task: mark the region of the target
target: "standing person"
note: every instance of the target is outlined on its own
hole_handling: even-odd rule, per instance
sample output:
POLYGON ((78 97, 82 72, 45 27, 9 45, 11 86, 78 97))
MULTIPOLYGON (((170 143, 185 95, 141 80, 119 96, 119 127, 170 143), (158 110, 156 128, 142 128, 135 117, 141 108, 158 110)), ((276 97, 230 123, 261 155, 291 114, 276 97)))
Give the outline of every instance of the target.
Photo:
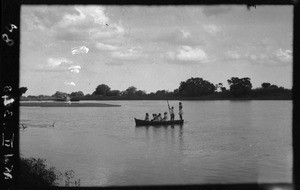
POLYGON ((147 112, 145 116, 145 121, 149 121, 149 114, 147 112))
POLYGON ((183 111, 182 108, 183 110, 182 104, 183 103, 179 102, 179 112, 180 120, 183 120, 182 115, 183 115, 183 111))
POLYGON ((170 108, 169 109, 171 119, 170 117, 171 122, 173 120, 174 120, 175 115, 174 112, 174 107, 172 107, 170 108))

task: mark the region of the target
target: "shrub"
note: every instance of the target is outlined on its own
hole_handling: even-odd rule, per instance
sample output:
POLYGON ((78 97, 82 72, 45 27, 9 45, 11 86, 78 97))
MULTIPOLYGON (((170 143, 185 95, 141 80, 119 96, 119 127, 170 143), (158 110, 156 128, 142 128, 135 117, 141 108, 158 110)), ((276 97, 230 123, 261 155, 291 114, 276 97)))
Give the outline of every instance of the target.
POLYGON ((45 163, 46 161, 45 159, 27 158, 21 158, 20 161, 20 167, 18 179, 18 185, 24 187, 41 187, 54 186, 59 185, 55 182, 60 178, 61 173, 60 175, 59 171, 58 173, 54 167, 47 168, 45 163))

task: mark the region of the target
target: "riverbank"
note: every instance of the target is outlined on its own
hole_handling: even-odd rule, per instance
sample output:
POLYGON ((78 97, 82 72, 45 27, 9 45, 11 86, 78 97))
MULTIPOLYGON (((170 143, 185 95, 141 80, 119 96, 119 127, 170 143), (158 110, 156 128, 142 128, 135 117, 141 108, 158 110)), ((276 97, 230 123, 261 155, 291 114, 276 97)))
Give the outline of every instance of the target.
POLYGON ((109 104, 103 103, 88 103, 70 102, 71 103, 67 102, 27 102, 21 101, 20 104, 20 106, 25 107, 120 107, 120 105, 109 104))
POLYGON ((251 96, 245 97, 234 97, 229 95, 227 96, 222 96, 218 94, 214 94, 214 95, 203 96, 197 97, 192 97, 172 96, 110 96, 112 97, 106 96, 87 96, 78 98, 74 98, 74 100, 85 101, 96 101, 94 100, 100 101, 111 100, 109 101, 116 100, 176 100, 181 101, 186 100, 184 101, 193 100, 205 101, 214 100, 264 100, 292 100, 292 96, 291 94, 278 96, 261 96, 255 97, 251 96))

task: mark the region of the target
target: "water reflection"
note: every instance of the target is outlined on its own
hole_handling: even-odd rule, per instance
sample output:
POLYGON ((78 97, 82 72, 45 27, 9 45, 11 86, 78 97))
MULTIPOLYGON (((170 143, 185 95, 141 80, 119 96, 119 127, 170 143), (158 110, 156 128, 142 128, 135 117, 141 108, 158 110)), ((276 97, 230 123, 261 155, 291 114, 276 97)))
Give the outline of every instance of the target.
POLYGON ((166 126, 136 126, 135 129, 135 137, 139 139, 144 139, 146 144, 147 143, 155 143, 155 144, 159 143, 163 143, 167 144, 171 147, 177 146, 179 152, 181 152, 183 148, 184 144, 183 131, 183 125, 168 125, 166 126))

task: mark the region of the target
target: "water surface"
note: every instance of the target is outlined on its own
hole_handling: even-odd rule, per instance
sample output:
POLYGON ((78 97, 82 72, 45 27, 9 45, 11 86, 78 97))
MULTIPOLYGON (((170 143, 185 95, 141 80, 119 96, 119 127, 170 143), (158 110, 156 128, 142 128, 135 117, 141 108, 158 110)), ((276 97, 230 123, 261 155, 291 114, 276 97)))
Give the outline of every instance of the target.
MULTIPOLYGON (((259 183, 292 182, 292 101, 183 101, 184 118, 186 122, 183 126, 147 127, 135 127, 134 117, 144 118, 145 113, 162 113, 168 110, 166 101, 102 101, 98 103, 122 105, 119 107, 20 107, 20 122, 29 127, 24 130, 20 129, 20 154, 26 157, 45 158, 49 166, 54 166, 62 172, 73 169, 75 173, 75 179, 81 179, 81 186, 145 185, 188 184, 225 183, 259 183), (50 126, 55 122, 55 127, 50 126)), ((178 101, 169 101, 170 105, 175 107, 175 112, 178 113, 178 101)))

